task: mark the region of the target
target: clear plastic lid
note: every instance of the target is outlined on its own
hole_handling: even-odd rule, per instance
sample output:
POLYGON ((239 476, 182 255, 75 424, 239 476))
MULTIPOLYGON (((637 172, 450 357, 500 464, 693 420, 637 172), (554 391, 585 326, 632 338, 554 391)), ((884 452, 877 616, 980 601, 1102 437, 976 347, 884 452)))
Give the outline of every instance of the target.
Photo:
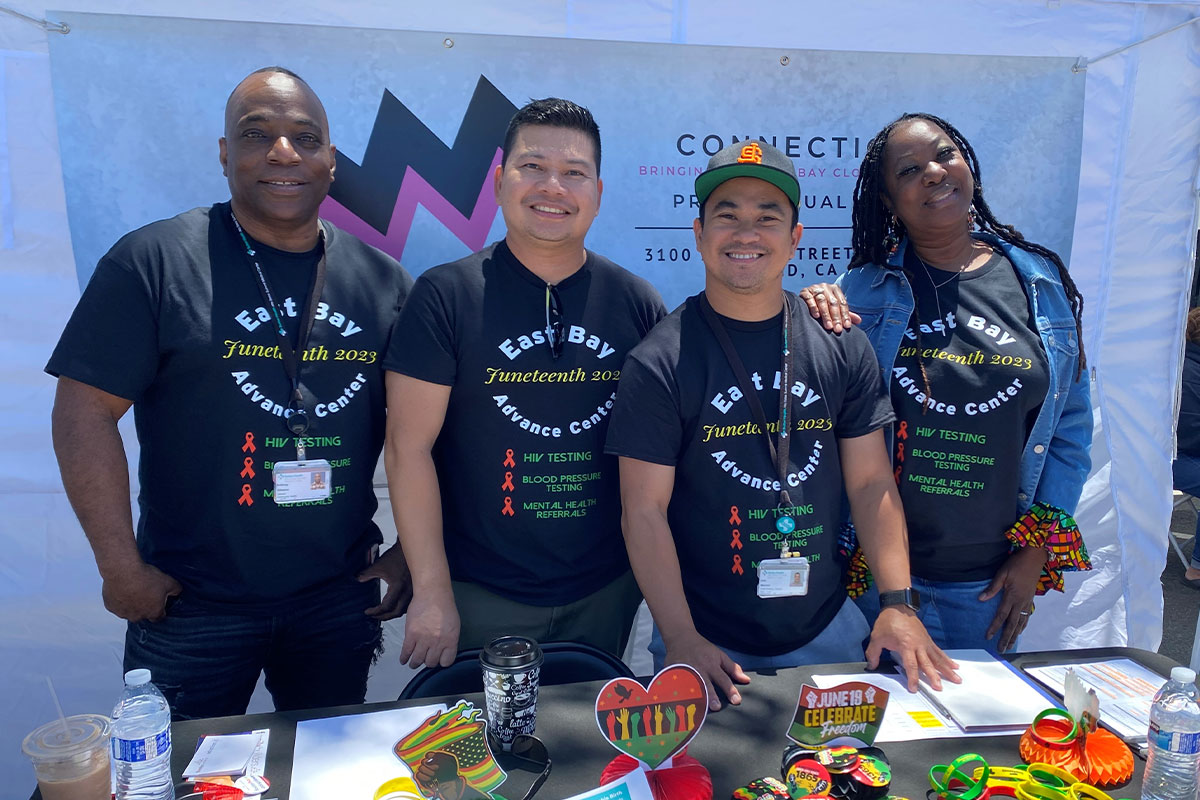
POLYGON ((66 717, 66 731, 59 719, 38 727, 23 740, 22 750, 34 763, 67 761, 96 749, 106 747, 110 736, 111 721, 107 716, 96 714, 82 714, 66 717))
POLYGON ((1186 684, 1196 682, 1197 673, 1188 667, 1179 666, 1172 668, 1170 676, 1171 680, 1186 684))
POLYGON ((151 671, 147 669, 134 669, 125 673, 124 679, 126 686, 138 686, 146 684, 151 681, 151 671))

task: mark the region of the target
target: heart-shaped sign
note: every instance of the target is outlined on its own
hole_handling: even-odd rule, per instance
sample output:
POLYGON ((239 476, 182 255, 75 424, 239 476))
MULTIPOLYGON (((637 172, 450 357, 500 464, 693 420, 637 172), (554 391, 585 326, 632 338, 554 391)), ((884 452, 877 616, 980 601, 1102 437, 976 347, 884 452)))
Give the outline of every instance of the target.
POLYGON ((658 672, 647 688, 631 678, 612 679, 601 689, 596 702, 596 719, 600 731, 617 750, 636 759, 654 769, 680 751, 698 732, 707 713, 708 701, 705 681, 697 671, 687 665, 671 665, 658 672))

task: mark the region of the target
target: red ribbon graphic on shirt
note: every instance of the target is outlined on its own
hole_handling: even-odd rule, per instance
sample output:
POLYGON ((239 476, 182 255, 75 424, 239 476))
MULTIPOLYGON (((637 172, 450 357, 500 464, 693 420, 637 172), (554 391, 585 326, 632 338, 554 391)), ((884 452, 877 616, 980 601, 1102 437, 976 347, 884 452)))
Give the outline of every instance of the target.
POLYGON ((503 466, 511 468, 515 468, 515 462, 513 456, 515 452, 511 449, 506 449, 506 457, 503 463, 503 466))
POLYGON ((740 555, 734 553, 733 560, 733 564, 731 570, 734 574, 741 575, 745 572, 742 566, 742 561, 740 555))
POLYGON ((250 494, 251 490, 251 484, 243 484, 242 489, 242 494, 237 501, 239 505, 243 505, 252 506, 254 501, 250 494))
POLYGON ((732 539, 730 543, 731 550, 735 548, 741 550, 743 546, 740 537, 740 529, 733 529, 732 534, 732 539))
POLYGON ((252 466, 254 460, 250 457, 246 457, 244 460, 244 467, 240 474, 241 477, 253 479, 256 474, 252 466))
POLYGON ((512 482, 512 472, 505 472, 504 475, 505 479, 502 485, 502 490, 513 491, 515 488, 512 482))
POLYGON ((902 463, 905 459, 905 445, 902 443, 897 443, 897 460, 902 463))
POLYGON ((251 432, 246 432, 244 443, 242 447, 242 452, 246 452, 248 451, 252 453, 256 451, 256 446, 254 443, 254 434, 251 432))
POLYGON ((897 438, 902 439, 908 439, 907 425, 907 421, 901 421, 896 434, 897 438))
POLYGON ((729 524, 734 525, 739 525, 743 523, 739 515, 738 508, 737 506, 731 506, 731 516, 729 519, 729 524))
POLYGON ((501 511, 502 515, 515 516, 515 512, 512 506, 512 500, 511 496, 505 496, 504 501, 504 505, 501 511))

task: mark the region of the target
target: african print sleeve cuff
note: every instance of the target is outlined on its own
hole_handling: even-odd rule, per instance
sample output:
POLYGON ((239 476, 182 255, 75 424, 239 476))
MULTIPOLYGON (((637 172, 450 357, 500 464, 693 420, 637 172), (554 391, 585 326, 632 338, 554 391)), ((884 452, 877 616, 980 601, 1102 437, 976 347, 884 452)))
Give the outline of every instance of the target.
POLYGON ((1036 594, 1041 596, 1052 589, 1063 591, 1063 571, 1084 571, 1092 568, 1084 541, 1073 517, 1062 509, 1042 503, 1036 503, 1004 533, 1015 551, 1022 547, 1042 547, 1048 552, 1048 559, 1038 582, 1036 594))
POLYGON ((844 581, 848 596, 852 599, 859 597, 872 585, 873 581, 863 550, 857 541, 856 531, 852 522, 845 522, 841 527, 839 535, 839 554, 845 567, 844 581))

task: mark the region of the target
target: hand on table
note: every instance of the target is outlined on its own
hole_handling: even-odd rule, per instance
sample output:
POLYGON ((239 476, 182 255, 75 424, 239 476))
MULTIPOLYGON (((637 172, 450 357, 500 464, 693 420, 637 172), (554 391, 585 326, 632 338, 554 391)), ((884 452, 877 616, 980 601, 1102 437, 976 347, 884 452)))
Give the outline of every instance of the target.
POLYGON ((709 710, 718 712, 722 703, 710 687, 714 687, 724 694, 732 705, 740 705, 741 697, 734 684, 747 684, 751 681, 738 664, 719 648, 697 633, 678 641, 674 641, 667 647, 666 664, 681 663, 694 667, 710 683, 709 698, 709 710))
POLYGON ((837 285, 829 283, 817 283, 803 289, 799 293, 799 297, 806 303, 813 318, 821 322, 826 329, 835 333, 840 333, 861 322, 861 317, 850 310, 844 294, 837 285))
POLYGON ((153 622, 163 619, 166 615, 166 605, 169 598, 181 594, 182 586, 171 576, 139 559, 137 563, 116 573, 103 577, 102 596, 105 608, 115 615, 130 622, 139 622, 145 620, 153 622))
POLYGON ((460 630, 460 620, 451 590, 447 589, 439 593, 415 594, 408 608, 403 645, 400 654, 400 662, 414 668, 423 665, 431 667, 437 665, 450 666, 456 657, 460 630))
POLYGON ((910 692, 917 692, 921 673, 925 675, 932 688, 941 691, 943 677, 955 683, 960 683, 961 679, 954 670, 958 667, 931 639, 923 625, 912 610, 906 607, 889 606, 881 611, 873 629, 866 655, 868 667, 872 669, 877 668, 883 648, 890 650, 904 668, 910 692))
POLYGON ((411 575, 400 545, 396 544, 383 553, 370 565, 357 576, 360 582, 381 578, 387 585, 387 592, 383 595, 379 605, 366 609, 364 613, 381 621, 397 618, 406 613, 413 596, 411 575))
POLYGON ((986 632, 986 638, 990 639, 1000 630, 1001 634, 996 650, 1004 652, 1011 648, 1027 624, 1034 608, 1033 602, 1039 578, 1048 558, 1047 550, 1039 547, 1022 547, 1010 555, 984 591, 978 597, 981 602, 989 600, 1003 591, 1003 598, 997 611, 986 632))

